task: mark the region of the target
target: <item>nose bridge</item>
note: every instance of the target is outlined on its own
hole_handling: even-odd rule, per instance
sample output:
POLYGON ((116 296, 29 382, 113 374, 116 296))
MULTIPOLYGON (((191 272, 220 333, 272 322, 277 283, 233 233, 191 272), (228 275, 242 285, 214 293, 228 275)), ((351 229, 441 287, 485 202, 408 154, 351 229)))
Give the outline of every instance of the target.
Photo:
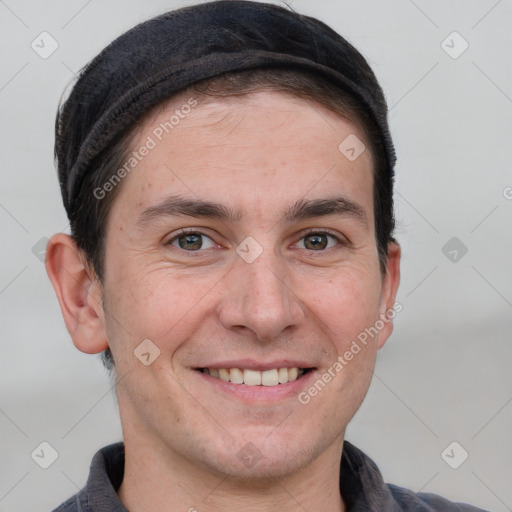
POLYGON ((286 278, 284 269, 277 257, 268 250, 258 257, 255 261, 248 265, 243 272, 247 277, 247 285, 249 289, 245 300, 251 308, 258 307, 264 309, 270 309, 271 303, 282 308, 288 301, 288 291, 285 282, 286 278))
MULTIPOLYGON (((298 326, 302 321, 303 314, 297 297, 289 287, 288 272, 286 265, 272 248, 265 248, 254 260, 244 259, 243 252, 234 264, 235 266, 230 273, 230 291, 224 302, 221 312, 221 321, 225 328, 231 329, 244 327, 250 329, 261 339, 269 339, 276 338, 281 335, 283 330, 291 326, 298 326)), ((241 243, 239 250, 248 249, 241 243)))

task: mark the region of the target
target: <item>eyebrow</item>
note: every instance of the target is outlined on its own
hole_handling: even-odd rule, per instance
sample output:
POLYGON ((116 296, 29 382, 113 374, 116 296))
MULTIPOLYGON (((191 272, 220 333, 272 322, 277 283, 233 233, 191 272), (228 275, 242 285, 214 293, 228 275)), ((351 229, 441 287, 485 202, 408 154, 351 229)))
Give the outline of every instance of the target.
MULTIPOLYGON (((239 209, 235 209, 223 204, 206 201, 185 198, 178 196, 170 196, 158 204, 147 208, 142 212, 137 221, 137 225, 144 227, 159 218, 171 216, 187 216, 199 218, 210 218, 233 223, 239 222, 243 216, 243 212, 239 209)), ((358 204, 344 197, 335 197, 320 199, 301 199, 285 210, 280 223, 286 223, 331 215, 348 216, 353 218, 366 225, 368 224, 367 217, 364 209, 358 204)))

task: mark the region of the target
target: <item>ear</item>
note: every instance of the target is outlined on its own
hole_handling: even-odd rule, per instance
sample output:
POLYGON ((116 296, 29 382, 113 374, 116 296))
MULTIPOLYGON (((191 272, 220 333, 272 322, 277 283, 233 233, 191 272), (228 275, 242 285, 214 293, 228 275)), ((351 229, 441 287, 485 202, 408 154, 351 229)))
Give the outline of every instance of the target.
POLYGON ((90 270, 85 263, 85 258, 78 249, 70 236, 59 232, 51 238, 47 246, 45 263, 47 273, 55 290, 67 329, 71 336, 74 344, 80 351, 91 354, 102 352, 108 348, 102 303, 102 294, 101 285, 95 273, 90 270))
POLYGON ((400 268, 401 250, 400 246, 397 242, 393 241, 388 244, 388 250, 386 268, 386 272, 382 282, 381 301, 380 318, 385 325, 379 330, 378 346, 379 350, 382 347, 391 334, 393 329, 393 319, 396 315, 402 309, 402 305, 395 302, 400 280, 400 268))

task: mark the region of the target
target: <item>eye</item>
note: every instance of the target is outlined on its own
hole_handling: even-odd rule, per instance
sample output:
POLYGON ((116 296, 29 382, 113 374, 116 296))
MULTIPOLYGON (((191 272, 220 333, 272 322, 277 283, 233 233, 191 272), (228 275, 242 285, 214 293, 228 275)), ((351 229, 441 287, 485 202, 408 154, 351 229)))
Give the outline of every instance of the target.
POLYGON ((320 251, 328 249, 340 243, 340 239, 328 233, 324 232, 310 232, 303 237, 299 242, 299 248, 303 248, 306 249, 316 251, 320 251), (301 247, 300 244, 304 245, 301 247))
POLYGON ((182 230, 179 234, 171 238, 165 245, 171 245, 175 247, 189 251, 197 251, 200 249, 208 249, 214 247, 215 244, 211 238, 204 234, 199 232, 182 230))

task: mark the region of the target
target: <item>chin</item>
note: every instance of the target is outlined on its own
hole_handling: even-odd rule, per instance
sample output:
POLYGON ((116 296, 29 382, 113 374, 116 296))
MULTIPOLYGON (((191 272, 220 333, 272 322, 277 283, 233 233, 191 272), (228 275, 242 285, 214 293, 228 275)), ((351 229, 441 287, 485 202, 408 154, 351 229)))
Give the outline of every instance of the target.
POLYGON ((231 481, 238 481, 240 485, 249 484, 253 487, 258 484, 264 487, 274 484, 276 480, 284 479, 296 473, 310 464, 326 448, 322 446, 305 446, 305 443, 300 442, 298 437, 276 438, 271 442, 269 438, 255 436, 251 440, 232 441, 230 446, 218 446, 213 454, 210 450, 204 461, 210 470, 231 481), (289 441, 293 439, 293 444, 289 441))

